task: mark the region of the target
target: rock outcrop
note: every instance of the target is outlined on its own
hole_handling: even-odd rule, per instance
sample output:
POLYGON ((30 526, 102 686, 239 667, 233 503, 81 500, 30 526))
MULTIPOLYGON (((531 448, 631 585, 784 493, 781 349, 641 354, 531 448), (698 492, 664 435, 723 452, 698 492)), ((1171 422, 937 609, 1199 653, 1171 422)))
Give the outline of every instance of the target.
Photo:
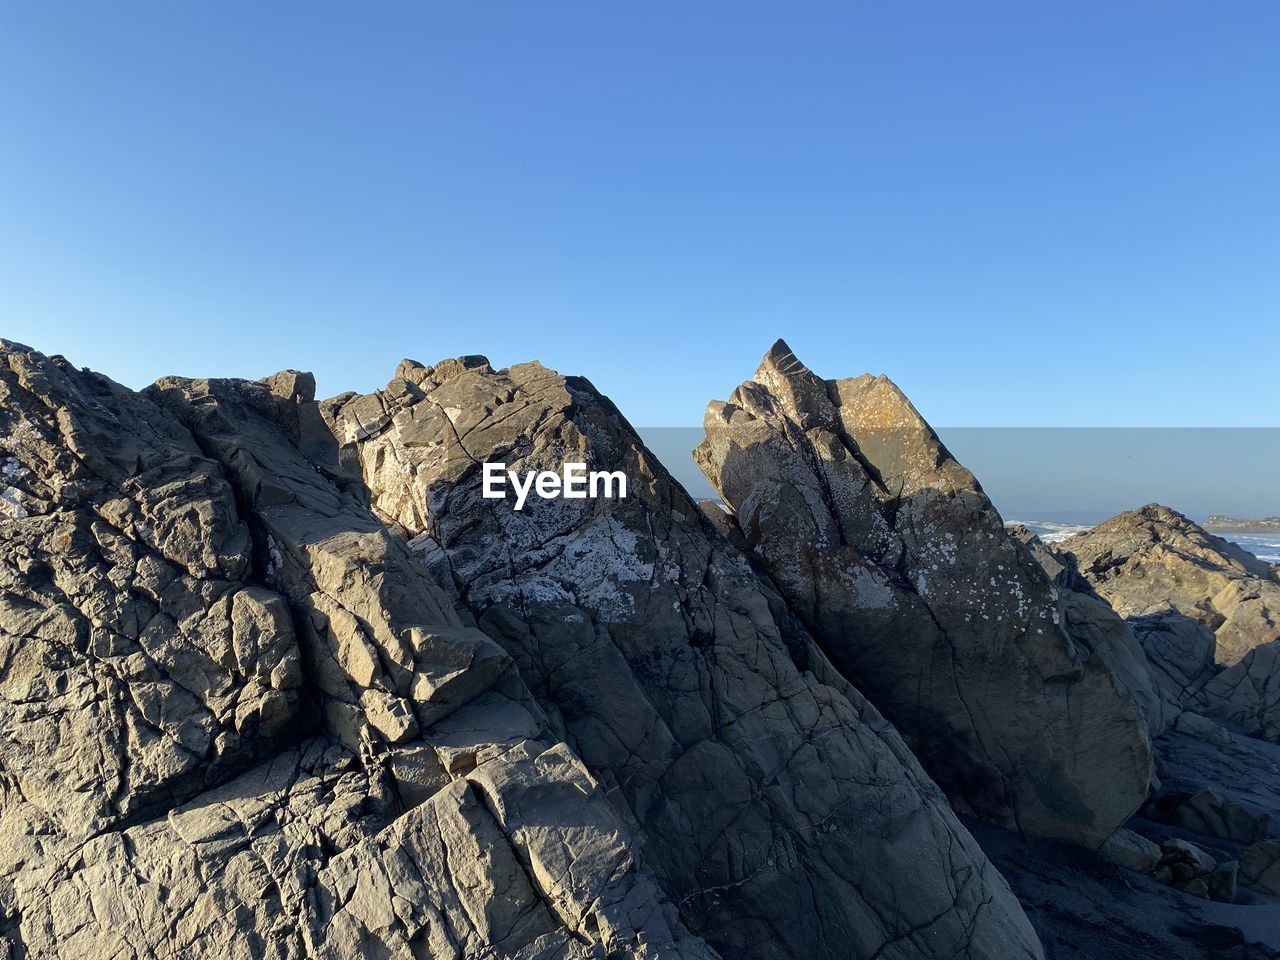
POLYGON ((1031 554, 1011 537, 977 481, 949 453, 903 394, 884 376, 825 381, 812 374, 780 340, 768 353, 753 379, 736 389, 728 403, 712 402, 705 419, 706 437, 694 456, 730 508, 754 556, 836 664, 896 725, 958 808, 1006 828, 1097 846, 1144 801, 1151 772, 1150 740, 1143 715, 1103 658, 1079 647, 1063 629, 1056 590, 1031 554))
POLYGON ((1215 633, 1217 663, 1235 665, 1253 649, 1280 638, 1280 578, 1273 567, 1232 543, 1209 533, 1179 512, 1154 503, 1138 509, 1122 513, 1089 530, 1062 541, 1058 547, 1077 556, 1081 572, 1118 613, 1128 618, 1174 611, 1204 624, 1215 633))
POLYGON ((428 367, 406 361, 384 391, 322 403, 342 447, 342 461, 363 476, 377 512, 403 535, 442 587, 471 611, 477 624, 507 651, 559 735, 576 751, 630 827, 685 924, 729 958, 1011 958, 1040 956, 1040 946, 1006 887, 892 728, 831 666, 784 604, 645 448, 622 415, 585 380, 563 377, 534 363, 495 372, 481 357, 465 357, 428 367), (500 461, 514 470, 559 470, 566 461, 627 473, 626 499, 532 499, 518 512, 509 500, 482 498, 481 464, 500 461))
MULTIPOLYGON (((1075 559, 1071 554, 1058 551, 1024 527, 1011 527, 1010 534, 1027 548, 1052 580, 1056 589, 1061 622, 1070 638, 1080 649, 1101 660, 1115 676, 1123 689, 1139 706, 1147 720, 1150 736, 1156 739, 1172 726, 1183 707, 1184 691, 1174 692, 1162 683, 1163 671, 1149 660, 1146 647, 1131 624, 1117 614, 1080 573, 1075 559)), ((1180 648, 1171 648, 1171 655, 1180 648)), ((1178 665, 1176 659, 1169 669, 1178 665)))
POLYGON ((315 402, 311 375, 287 370, 258 381, 166 378, 141 392, 3 340, 0 344, 0 953, 12 960, 336 960, 356 957, 448 960, 1044 960, 1024 903, 1055 957, 1270 957, 1222 914, 1188 915, 1188 893, 1208 912, 1275 902, 1280 747, 1247 739, 1201 712, 1262 732, 1280 730, 1280 699, 1270 680, 1277 644, 1261 644, 1223 670, 1210 629, 1172 607, 1121 620, 1082 576, 1073 557, 1006 531, 984 493, 884 378, 823 383, 779 346, 729 407, 714 404, 700 458, 730 505, 693 502, 592 384, 530 364, 495 371, 482 356, 400 366, 385 390, 315 402), (485 462, 523 473, 577 464, 626 476, 626 497, 495 499, 484 496, 485 462), (1153 777, 1148 729, 1160 737, 1162 788, 1153 777), (1025 896, 1021 905, 989 857, 997 858, 1025 896))
POLYGON ((1081 572, 1118 611, 1129 619, 1155 669, 1155 678, 1190 709, 1232 722, 1250 735, 1274 741, 1280 736, 1280 576, 1275 568, 1235 545, 1211 534, 1181 514, 1155 503, 1118 515, 1057 545, 1077 557, 1081 572))
POLYGON ((0 433, 9 515, 0 520, 0 713, 0 944, 17 958, 71 958, 550 957, 715 958, 716 952, 686 930, 600 786, 550 726, 502 649, 460 617, 404 544, 372 517, 359 482, 301 451, 324 429, 301 377, 287 373, 268 382, 168 380, 143 395, 15 344, 0 345, 0 433))
POLYGON ((1280 642, 1271 642, 1250 650, 1238 663, 1205 677, 1194 701, 1196 708, 1207 714, 1226 720, 1236 725, 1249 735, 1274 742, 1280 742, 1280 642))
POLYGON ((1144 616, 1131 617, 1127 621, 1144 650, 1152 679, 1162 690, 1166 699, 1182 708, 1193 707, 1201 701, 1199 694, 1216 672, 1216 638, 1204 624, 1173 611, 1165 611, 1144 616))

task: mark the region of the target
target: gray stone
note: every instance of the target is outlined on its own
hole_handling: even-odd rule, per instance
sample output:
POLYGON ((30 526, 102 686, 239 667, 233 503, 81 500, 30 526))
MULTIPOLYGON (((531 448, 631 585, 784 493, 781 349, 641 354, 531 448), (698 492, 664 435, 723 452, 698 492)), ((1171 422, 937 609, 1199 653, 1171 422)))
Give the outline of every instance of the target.
POLYGON ((856 683, 903 733, 957 808, 1010 829, 1098 846, 1144 801, 1152 770, 1149 731, 1134 698, 1101 656, 1092 656, 1064 632, 1056 589, 1025 547, 1012 538, 974 477, 953 458, 904 395, 883 376, 825 382, 811 373, 780 340, 769 352, 752 380, 737 388, 728 403, 711 403, 705 419, 706 437, 694 456, 728 505, 756 558, 844 675, 856 683))
POLYGON ((6 344, 0 350, 0 453, 24 513, 0 518, 0 707, 6 735, 0 739, 0 948, 29 960, 97 960, 102 957, 276 960, 324 956, 715 959, 716 951, 687 930, 604 791, 550 725, 501 647, 459 615, 410 550, 370 512, 363 486, 321 455, 338 446, 304 442, 320 417, 306 376, 286 372, 264 382, 167 380, 141 395, 60 361, 6 344))
POLYGON ((1262 892, 1280 896, 1280 839, 1267 838, 1252 844, 1241 852, 1239 862, 1239 879, 1243 885, 1262 892))
POLYGON ((376 512, 400 529, 447 594, 465 603, 482 629, 503 646, 565 742, 572 745, 617 812, 635 831, 664 891, 673 899, 686 926, 728 955, 758 958, 1039 957, 1040 946, 1006 887, 892 728, 830 665, 786 607, 643 445, 616 409, 587 383, 529 363, 498 372, 476 357, 411 369, 418 400, 393 383, 387 392, 407 398, 401 406, 383 394, 322 405, 342 443, 341 461, 362 474, 376 512), (559 470, 566 461, 628 474, 627 499, 532 499, 517 513, 511 501, 481 498, 480 464, 503 460, 511 470, 559 470), (371 432, 369 411, 396 407, 388 422, 371 432))
POLYGON ((1100 848, 1099 853, 1108 860, 1118 865, 1140 873, 1152 873, 1160 863, 1163 853, 1159 845, 1127 828, 1120 828, 1113 832, 1100 848))
POLYGON ((1171 727, 1182 707, 1182 701, 1161 685, 1158 672, 1131 624, 1118 615, 1079 572, 1075 557, 1046 544, 1024 527, 1010 529, 1011 535, 1025 545, 1052 580, 1057 590, 1061 622, 1073 642, 1082 650, 1102 661, 1142 711, 1153 739, 1162 735, 1171 727))
POLYGON ((1194 700, 1197 709, 1239 726, 1248 735, 1280 743, 1280 642, 1271 642, 1252 649, 1237 663, 1215 674, 1202 685, 1194 700))
POLYGON ((1217 662, 1228 665, 1235 664, 1256 647, 1280 639, 1280 587, 1275 569, 1236 545, 1209 533, 1180 513, 1157 503, 1123 513, 1058 545, 1078 558, 1081 572, 1122 616, 1129 618, 1174 611, 1202 623, 1215 633, 1217 662))
POLYGON ((1247 844, 1263 839, 1269 834, 1270 815, 1253 812, 1237 802, 1225 798, 1217 791, 1205 789, 1192 793, 1168 793, 1157 796, 1144 809, 1145 815, 1158 822, 1176 826, 1205 836, 1226 839, 1247 844))

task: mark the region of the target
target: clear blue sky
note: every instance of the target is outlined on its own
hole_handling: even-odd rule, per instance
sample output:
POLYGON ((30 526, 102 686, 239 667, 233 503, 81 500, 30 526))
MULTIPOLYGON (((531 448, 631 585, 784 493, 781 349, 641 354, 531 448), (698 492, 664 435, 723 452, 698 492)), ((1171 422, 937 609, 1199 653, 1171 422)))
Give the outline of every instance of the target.
POLYGON ((697 424, 707 399, 726 396, 778 335, 826 377, 884 371, 902 384, 930 420, 943 425, 1279 425, 1276 370, 1280 347, 1280 5, 1274 2, 968 3, 753 2, 135 3, 9 3, 0 11, 0 333, 141 387, 163 373, 259 376, 288 365, 315 370, 322 394, 381 385, 404 354, 424 361, 479 352, 501 365, 532 358, 593 379, 638 425, 697 424))

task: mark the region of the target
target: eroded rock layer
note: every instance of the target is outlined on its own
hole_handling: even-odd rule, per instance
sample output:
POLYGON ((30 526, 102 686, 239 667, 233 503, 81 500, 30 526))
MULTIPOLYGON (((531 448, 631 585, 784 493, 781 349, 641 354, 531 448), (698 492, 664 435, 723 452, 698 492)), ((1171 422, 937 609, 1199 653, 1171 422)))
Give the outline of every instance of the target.
POLYGON ((1143 802, 1151 771, 1150 741, 1142 714, 1104 659, 1075 644, 1063 628, 1056 589, 1028 552, 1013 540, 972 474, 955 461, 903 394, 884 376, 825 381, 810 372, 780 340, 769 352, 752 380, 737 388, 727 403, 712 402, 705 419, 706 437, 694 456, 735 515, 745 543, 844 675, 854 681, 907 737, 924 765, 959 807, 993 823, 1033 834, 1098 845, 1143 802))

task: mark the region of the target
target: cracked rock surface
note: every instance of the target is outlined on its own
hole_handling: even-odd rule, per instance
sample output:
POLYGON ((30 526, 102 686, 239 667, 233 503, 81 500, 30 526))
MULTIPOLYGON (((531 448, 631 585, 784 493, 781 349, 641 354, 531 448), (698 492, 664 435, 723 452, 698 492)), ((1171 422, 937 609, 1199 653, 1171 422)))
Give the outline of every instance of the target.
POLYGON ((809 371, 781 340, 768 353, 753 378, 706 411, 706 437, 694 456, 730 508, 752 554, 835 663, 894 723, 959 810, 1009 829, 1097 846, 1144 801, 1151 771, 1150 740, 1144 716, 1103 656, 1093 656, 1064 630, 1056 588, 1027 550, 1013 539, 972 474, 955 461, 904 395, 884 376, 825 381, 809 371))
POLYGON ((377 514, 399 529, 421 563, 509 655, 555 731, 582 761, 633 834, 684 924, 727 958, 1029 958, 1043 955, 1021 908, 892 727, 836 672, 769 583, 761 578, 646 449, 621 414, 585 380, 561 376, 534 363, 495 372, 482 357, 464 357, 428 367, 406 360, 383 392, 322 402, 347 467, 363 476, 377 514), (532 499, 518 512, 511 501, 481 497, 481 463, 500 460, 514 470, 559 470, 566 461, 628 474, 627 499, 532 499))
POLYGON ((1158 504, 1123 513, 1058 544, 1078 558, 1081 572, 1122 616, 1131 617, 1174 611, 1204 624, 1215 633, 1217 663, 1233 666, 1258 646, 1280 639, 1280 575, 1276 566, 1265 563, 1234 544, 1208 532, 1178 512, 1158 504))
POLYGON ((1110 603, 1135 626, 1152 662, 1158 665, 1165 681, 1179 687, 1188 708, 1232 722, 1251 736, 1274 741, 1280 738, 1280 570, 1209 532, 1176 511, 1155 503, 1115 516, 1096 527, 1063 541, 1059 546, 1078 557, 1081 571, 1110 603))
POLYGON ((0 342, 0 449, 6 486, 0 526, 0 713, 0 948, 13 958, 151 959, 337 957, 716 958, 716 952, 687 930, 598 781, 556 733, 501 647, 459 614, 406 546, 371 515, 362 485, 327 458, 333 447, 304 375, 286 372, 263 382, 166 380, 142 394, 19 345, 0 342))
POLYGON ((1077 647, 1102 660, 1144 714, 1153 741, 1171 728, 1187 699, 1192 679, 1179 686, 1179 669, 1191 669, 1184 658, 1191 653, 1179 643, 1183 638, 1172 638, 1166 653, 1164 645, 1153 640, 1150 646, 1142 638, 1159 629, 1159 625, 1145 623, 1143 632, 1120 616, 1080 573, 1074 555, 1056 550, 1023 526, 1011 528, 1010 534, 1027 548, 1052 580, 1056 590, 1062 625, 1077 647), (1158 656, 1153 660, 1148 654, 1154 648, 1158 656))

